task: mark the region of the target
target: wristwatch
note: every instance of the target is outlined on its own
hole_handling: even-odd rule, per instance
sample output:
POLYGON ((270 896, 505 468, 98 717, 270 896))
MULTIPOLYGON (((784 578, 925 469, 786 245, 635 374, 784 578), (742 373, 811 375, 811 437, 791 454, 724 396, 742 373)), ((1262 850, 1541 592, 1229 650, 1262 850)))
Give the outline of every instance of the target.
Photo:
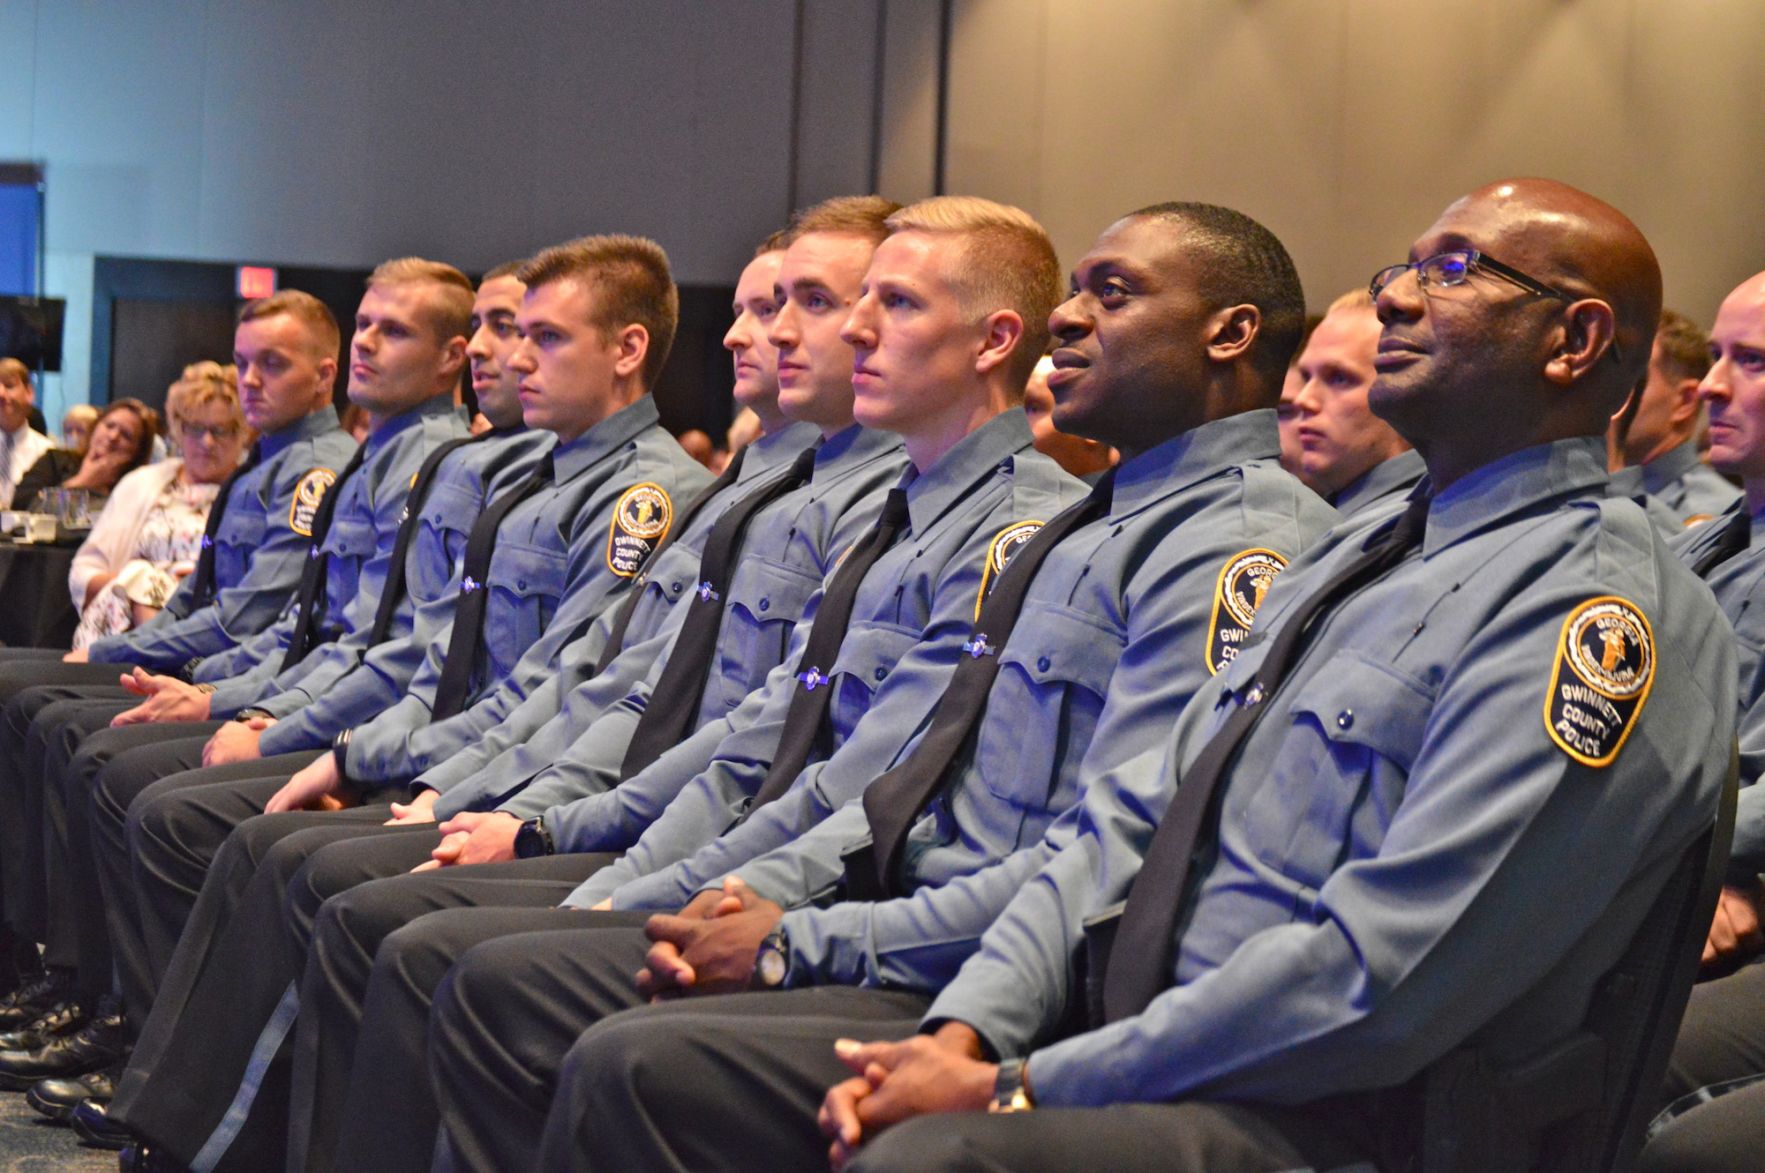
POLYGON ((233 721, 241 723, 246 723, 258 717, 269 719, 273 715, 264 709, 256 707, 248 707, 235 714, 233 721))
POLYGON ((781 924, 763 939, 757 951, 754 966, 752 983, 755 989, 774 990, 782 988, 790 968, 790 944, 787 932, 781 924))
POLYGON ((543 816, 536 816, 521 824, 516 833, 513 845, 515 856, 520 859, 527 859, 555 855, 555 843, 549 831, 544 825, 543 816))
POLYGON ((994 1098, 988 1109, 990 1113, 1001 1114, 1033 1110, 1034 1105, 1025 1079, 1025 1059, 1015 1058, 1002 1061, 998 1067, 995 1084, 994 1098))
POLYGON ((345 728, 335 736, 332 747, 332 754, 339 778, 348 780, 347 761, 347 753, 353 730, 345 728))

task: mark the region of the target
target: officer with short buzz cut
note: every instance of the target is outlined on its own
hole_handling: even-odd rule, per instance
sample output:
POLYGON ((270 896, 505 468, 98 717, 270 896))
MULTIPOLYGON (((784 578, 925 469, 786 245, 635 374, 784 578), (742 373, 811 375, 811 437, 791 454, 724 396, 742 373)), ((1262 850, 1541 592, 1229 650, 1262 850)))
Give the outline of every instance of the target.
MULTIPOLYGON (((1337 528, 1278 577, 1240 654, 1185 709, 1167 749, 1084 794, 1079 836, 1026 885, 921 1019, 833 1014, 797 1027, 827 1049, 772 1079, 796 1110, 755 1139, 742 1097, 663 1130, 697 1055, 672 1043, 711 1019, 640 1011, 604 1021, 571 1054, 574 1096, 596 1169, 676 1169, 759 1148, 781 1167, 879 1170, 966 1167, 1236 1170, 1414 1164, 1414 1107, 1398 1090, 1437 1059, 1468 1042, 1497 1071, 1525 1064, 1581 1028, 1594 988, 1622 952, 1672 869, 1713 822, 1734 735, 1734 659, 1712 601, 1632 502, 1607 497, 1603 430, 1640 371, 1660 303, 1659 265, 1638 229, 1609 205, 1551 180, 1511 180, 1459 200, 1374 284, 1383 330, 1373 407, 1421 452, 1430 474, 1403 514, 1337 528), (1121 902, 1111 946, 1092 957, 1095 1003, 1075 983, 1088 921, 1121 902)), ((454 1055, 493 984, 473 953, 456 966, 437 1009, 431 1054, 450 1109, 477 1087, 454 1055)), ((749 1017, 747 1063, 762 1069, 783 1026, 749 1017)), ((1526 1154, 1533 1140, 1496 1119, 1487 1141, 1526 1154)))

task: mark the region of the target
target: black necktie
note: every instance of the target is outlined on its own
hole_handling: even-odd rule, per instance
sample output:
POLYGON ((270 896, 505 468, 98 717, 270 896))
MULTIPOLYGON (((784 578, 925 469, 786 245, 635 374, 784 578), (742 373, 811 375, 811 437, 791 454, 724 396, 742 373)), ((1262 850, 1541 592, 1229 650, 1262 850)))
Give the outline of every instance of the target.
POLYGON ((1692 573, 1703 579, 1722 564, 1749 547, 1751 518, 1746 508, 1742 507, 1724 525, 1720 534, 1712 545, 1703 553, 1692 567, 1692 573))
POLYGON ((846 856, 848 899, 881 900, 900 894, 897 882, 900 860, 910 830, 929 802, 948 785, 955 766, 986 708, 988 696, 999 669, 999 656, 1014 629, 1030 584, 1047 554, 1072 531, 1108 514, 1115 475, 1111 469, 1086 499, 1052 519, 1013 557, 984 602, 963 656, 938 702, 929 729, 910 755, 900 764, 879 776, 864 791, 862 801, 872 834, 871 845, 846 856))
POLYGON ((870 567, 892 546, 909 517, 906 491, 898 488, 889 492, 875 526, 849 550, 823 593, 795 677, 803 687, 792 696, 773 763, 748 808, 748 814, 784 794, 802 770, 823 733, 831 698, 831 681, 823 670, 832 668, 848 628, 857 592, 870 567))
POLYGON ((481 436, 456 438, 442 444, 430 453, 419 470, 407 494, 404 514, 396 536, 387 574, 368 639, 368 647, 385 641, 398 606, 404 597, 407 577, 406 558, 415 535, 421 526, 421 511, 441 465, 447 456, 463 445, 497 437, 498 433, 488 432, 481 436))
POLYGON ((320 613, 325 607, 325 582, 328 571, 329 552, 322 549, 345 483, 361 468, 366 452, 366 445, 362 444, 327 491, 314 517, 308 556, 297 592, 297 622, 279 670, 286 671, 303 659, 320 640, 320 613))
POLYGON ((1196 852, 1204 827, 1216 820, 1220 785, 1237 750, 1262 715, 1290 669, 1314 620, 1351 594, 1393 570, 1422 539, 1430 499, 1419 496, 1386 534, 1370 540, 1363 553, 1291 612, 1271 642, 1238 707, 1203 748, 1177 786, 1173 800, 1152 837, 1142 868, 1133 882, 1115 934, 1104 979, 1104 1009, 1109 1022, 1139 1014, 1170 981, 1177 923, 1184 905, 1185 890, 1193 877, 1196 852))
POLYGON ((739 553, 748 525, 758 512, 810 480, 816 449, 810 448, 801 452, 787 472, 733 504, 718 520, 705 541, 694 598, 648 704, 635 729, 621 766, 620 780, 632 777, 685 737, 700 706, 717 643, 732 564, 739 553))
POLYGON ((229 502, 231 492, 237 482, 257 467, 261 461, 261 443, 253 443, 247 460, 223 482, 212 506, 204 530, 198 562, 194 571, 193 606, 205 606, 213 600, 217 592, 215 553, 215 540, 229 502))
MULTIPOLYGON (((646 566, 653 564, 658 555, 668 548, 679 534, 684 533, 706 504, 737 480, 748 450, 745 446, 736 452, 723 472, 693 499, 657 547, 646 560, 646 566)), ((643 595, 645 575, 641 573, 630 588, 616 615, 606 643, 595 664, 594 675, 601 673, 623 649, 623 643, 634 613, 643 595)))
POLYGON ((439 722, 459 713, 464 707, 480 640, 489 593, 487 578, 498 530, 506 515, 524 500, 551 484, 554 476, 554 459, 549 452, 530 476, 491 504, 475 523, 468 539, 460 588, 461 596, 455 613, 451 636, 432 708, 432 720, 439 722))

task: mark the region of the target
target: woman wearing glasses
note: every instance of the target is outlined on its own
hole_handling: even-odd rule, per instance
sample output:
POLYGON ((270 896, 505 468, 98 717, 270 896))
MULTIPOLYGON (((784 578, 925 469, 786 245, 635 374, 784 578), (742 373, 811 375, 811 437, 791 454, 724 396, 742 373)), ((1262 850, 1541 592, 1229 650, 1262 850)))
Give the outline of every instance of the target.
POLYGON ((223 480, 236 468, 249 439, 238 400, 234 368, 203 361, 188 367, 166 396, 171 438, 181 456, 144 467, 122 478, 75 558, 70 575, 70 591, 82 614, 72 645, 80 649, 99 637, 136 627, 156 614, 198 557, 207 516, 223 480))

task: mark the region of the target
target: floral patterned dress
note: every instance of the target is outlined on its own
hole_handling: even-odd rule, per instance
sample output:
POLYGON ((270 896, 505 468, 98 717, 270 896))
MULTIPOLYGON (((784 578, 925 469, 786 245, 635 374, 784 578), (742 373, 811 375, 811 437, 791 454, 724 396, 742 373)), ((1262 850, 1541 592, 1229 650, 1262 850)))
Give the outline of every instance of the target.
POLYGON ((180 476, 170 482, 143 523, 132 555, 113 579, 85 605, 72 644, 77 650, 104 636, 129 630, 133 625, 132 604, 162 608, 180 580, 179 570, 186 571, 197 561, 208 514, 218 495, 219 484, 185 484, 180 476))

